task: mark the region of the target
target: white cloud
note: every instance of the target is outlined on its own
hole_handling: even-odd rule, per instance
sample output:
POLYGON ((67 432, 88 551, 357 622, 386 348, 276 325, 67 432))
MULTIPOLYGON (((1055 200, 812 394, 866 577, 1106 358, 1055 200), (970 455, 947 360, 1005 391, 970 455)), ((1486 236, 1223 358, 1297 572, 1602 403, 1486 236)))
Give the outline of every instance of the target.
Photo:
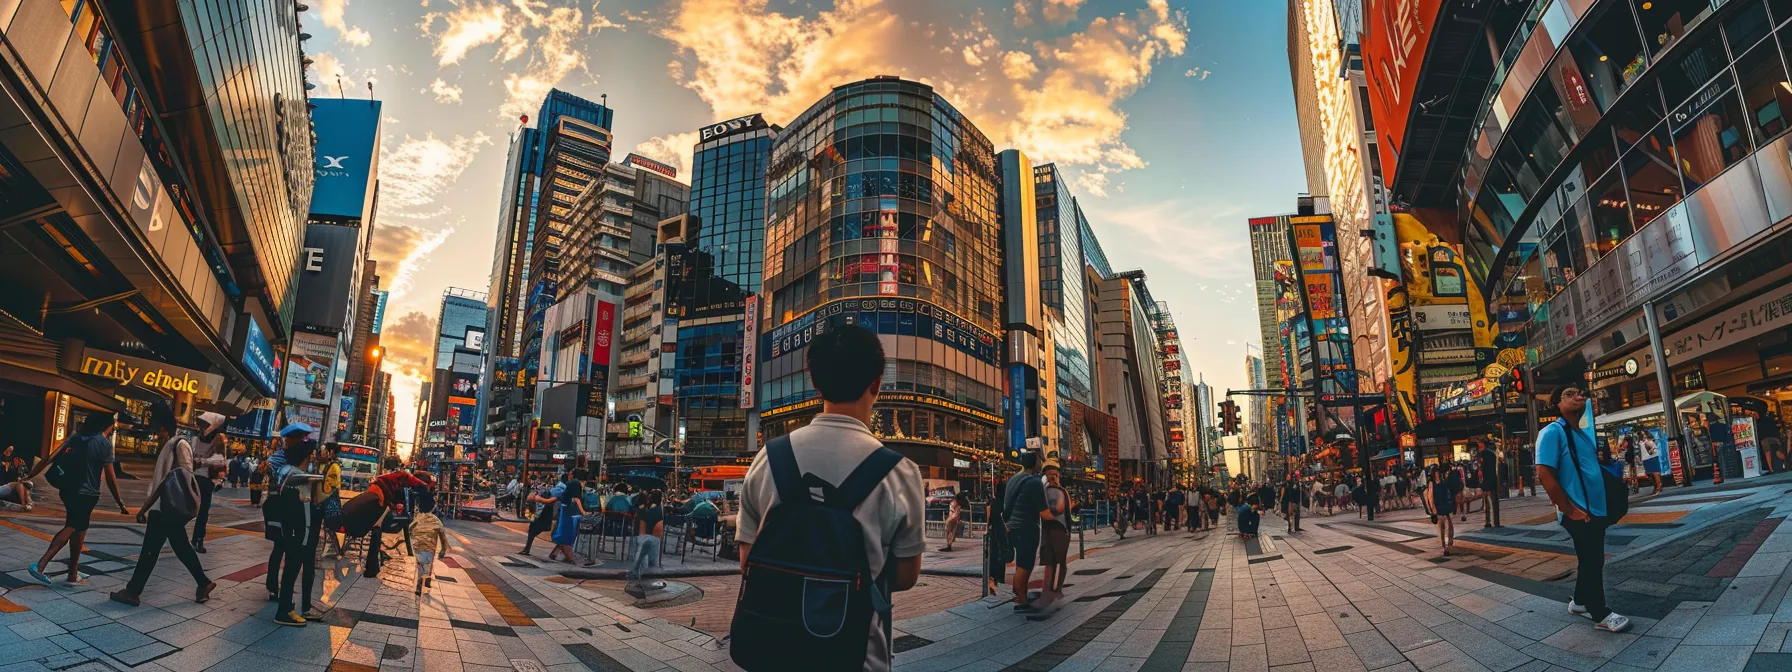
POLYGON ((433 81, 429 89, 438 103, 460 103, 462 98, 462 88, 449 84, 439 78, 433 81))
POLYGON ((342 41, 351 45, 363 47, 370 45, 372 39, 370 33, 363 29, 348 25, 345 18, 345 13, 349 0, 318 0, 317 5, 314 9, 325 26, 338 32, 342 41))
POLYGON ((329 97, 359 95, 347 93, 351 91, 358 92, 364 90, 367 84, 379 82, 378 78, 371 69, 351 73, 333 53, 326 51, 310 56, 314 62, 310 67, 311 81, 319 87, 314 93, 314 97, 329 97))
POLYGON ((1044 0, 1042 14, 1048 21, 1062 23, 1075 19, 1078 11, 1084 0, 1044 0))
MULTIPOLYGON (((1037 39, 1022 35, 997 40, 975 16, 968 22, 937 5, 886 0, 840 0, 809 18, 768 10, 768 0, 682 0, 657 32, 675 45, 679 58, 670 67, 673 78, 705 100, 716 119, 763 111, 775 123, 786 123, 837 85, 879 74, 893 74, 928 83, 969 116, 999 147, 1016 146, 1037 162, 1056 162, 1081 169, 1093 195, 1106 194, 1113 174, 1142 167, 1145 162, 1121 139, 1128 120, 1119 106, 1142 86, 1160 61, 1185 52, 1188 32, 1186 15, 1170 9, 1166 0, 1150 0, 1143 11, 1094 18, 1077 30, 1046 29, 1037 39), (969 24, 967 31, 943 36, 936 26, 969 24), (985 68, 986 54, 1000 54, 1000 69, 985 68), (912 44, 942 44, 943 49, 913 49, 912 44)), ((1079 0, 1051 0, 1045 8, 1068 20, 1083 3, 1079 0)))
POLYGON ((698 138, 698 133, 694 131, 661 136, 652 138, 637 145, 634 151, 644 156, 671 164, 678 169, 680 175, 688 180, 693 163, 692 159, 694 147, 698 138))
POLYGON ((437 196, 452 185, 470 164, 481 147, 491 141, 483 132, 469 136, 456 136, 446 142, 432 133, 422 138, 405 137, 404 141, 384 152, 381 158, 381 196, 390 213, 401 218, 416 218, 426 214, 423 210, 434 202, 437 196))
POLYGON ((623 25, 615 22, 598 12, 598 3, 592 2, 589 15, 569 0, 469 0, 449 11, 424 14, 419 26, 434 41, 433 52, 441 67, 456 64, 477 48, 495 44, 492 60, 504 64, 521 63, 508 69, 502 81, 507 95, 499 113, 508 119, 536 110, 548 91, 573 72, 586 69, 585 50, 579 38, 607 28, 624 29, 623 25))
POLYGON ((1185 76, 1196 79, 1197 81, 1204 80, 1213 73, 1209 70, 1198 68, 1188 69, 1184 74, 1185 76))
POLYGON ((1250 275, 1250 251, 1241 224, 1246 215, 1241 206, 1181 200, 1167 200, 1146 205, 1129 207, 1109 207, 1089 212, 1105 239, 1131 241, 1126 247, 1157 259, 1198 279, 1231 281, 1250 275))

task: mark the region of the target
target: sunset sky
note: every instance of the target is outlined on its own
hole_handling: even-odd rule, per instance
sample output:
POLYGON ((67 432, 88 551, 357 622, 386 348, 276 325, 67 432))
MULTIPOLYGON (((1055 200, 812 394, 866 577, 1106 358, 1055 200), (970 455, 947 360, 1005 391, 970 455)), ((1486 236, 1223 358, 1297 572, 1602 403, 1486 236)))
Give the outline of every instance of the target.
POLYGON ((1055 162, 1065 171, 1115 269, 1143 268, 1156 299, 1170 303, 1193 367, 1218 389, 1243 387, 1245 342, 1257 340, 1245 218, 1287 212, 1304 189, 1286 56, 1286 3, 1266 0, 849 0, 802 2, 779 0, 310 0, 305 22, 317 96, 376 97, 384 102, 380 204, 374 250, 391 297, 383 332, 387 370, 395 373, 399 440, 413 438, 416 398, 433 349, 433 324, 444 288, 487 289, 506 151, 519 114, 532 114, 554 86, 596 101, 604 93, 615 112, 615 158, 632 151, 671 162, 685 179, 696 128, 711 121, 760 112, 783 125, 835 85, 884 73, 932 84, 1002 148, 1019 147, 1035 163, 1055 162))

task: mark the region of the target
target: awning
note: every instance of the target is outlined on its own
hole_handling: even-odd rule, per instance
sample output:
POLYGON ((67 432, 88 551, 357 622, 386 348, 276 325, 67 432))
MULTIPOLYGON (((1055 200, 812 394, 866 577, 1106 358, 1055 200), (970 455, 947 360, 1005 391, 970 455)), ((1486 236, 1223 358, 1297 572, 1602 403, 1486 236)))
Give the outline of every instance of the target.
POLYGON ((5 361, 0 361, 0 381, 65 393, 87 406, 110 412, 119 412, 124 410, 124 404, 118 399, 105 391, 86 385, 66 377, 19 366, 5 361))
MULTIPOLYGON (((1595 424, 1601 427, 1624 423, 1662 413, 1662 407, 1659 400, 1642 405, 1620 410, 1603 416, 1595 414, 1595 424)), ((1692 407, 1704 402, 1722 398, 1721 395, 1706 391, 1687 393, 1675 399, 1675 407, 1682 409, 1692 407)))

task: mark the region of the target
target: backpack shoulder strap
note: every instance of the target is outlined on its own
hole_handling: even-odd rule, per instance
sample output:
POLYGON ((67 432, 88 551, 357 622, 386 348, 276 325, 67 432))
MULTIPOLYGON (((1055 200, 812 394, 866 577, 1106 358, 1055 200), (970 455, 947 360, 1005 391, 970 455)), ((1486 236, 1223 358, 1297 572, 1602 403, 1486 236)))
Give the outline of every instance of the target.
POLYGON ((813 501, 803 483, 801 473, 795 458, 791 442, 787 434, 773 439, 765 447, 768 464, 771 471, 780 504, 805 505, 813 501))
POLYGON ((830 506, 850 513, 871 494, 884 479, 904 458, 898 453, 886 447, 880 447, 858 465, 847 477, 832 494, 828 502, 830 506))

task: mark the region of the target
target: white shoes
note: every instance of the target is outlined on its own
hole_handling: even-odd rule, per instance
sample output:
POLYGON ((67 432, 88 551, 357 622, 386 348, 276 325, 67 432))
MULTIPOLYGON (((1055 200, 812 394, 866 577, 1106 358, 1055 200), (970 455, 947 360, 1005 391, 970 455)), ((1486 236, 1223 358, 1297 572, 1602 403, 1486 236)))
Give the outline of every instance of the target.
POLYGON ((1571 599, 1568 605, 1568 610, 1571 615, 1579 616, 1585 618, 1591 619, 1590 612, 1585 606, 1577 604, 1571 599))
POLYGON ((1595 624, 1595 628, 1614 633, 1619 633, 1628 629, 1631 625, 1628 618, 1616 613, 1611 613, 1603 620, 1595 624))

